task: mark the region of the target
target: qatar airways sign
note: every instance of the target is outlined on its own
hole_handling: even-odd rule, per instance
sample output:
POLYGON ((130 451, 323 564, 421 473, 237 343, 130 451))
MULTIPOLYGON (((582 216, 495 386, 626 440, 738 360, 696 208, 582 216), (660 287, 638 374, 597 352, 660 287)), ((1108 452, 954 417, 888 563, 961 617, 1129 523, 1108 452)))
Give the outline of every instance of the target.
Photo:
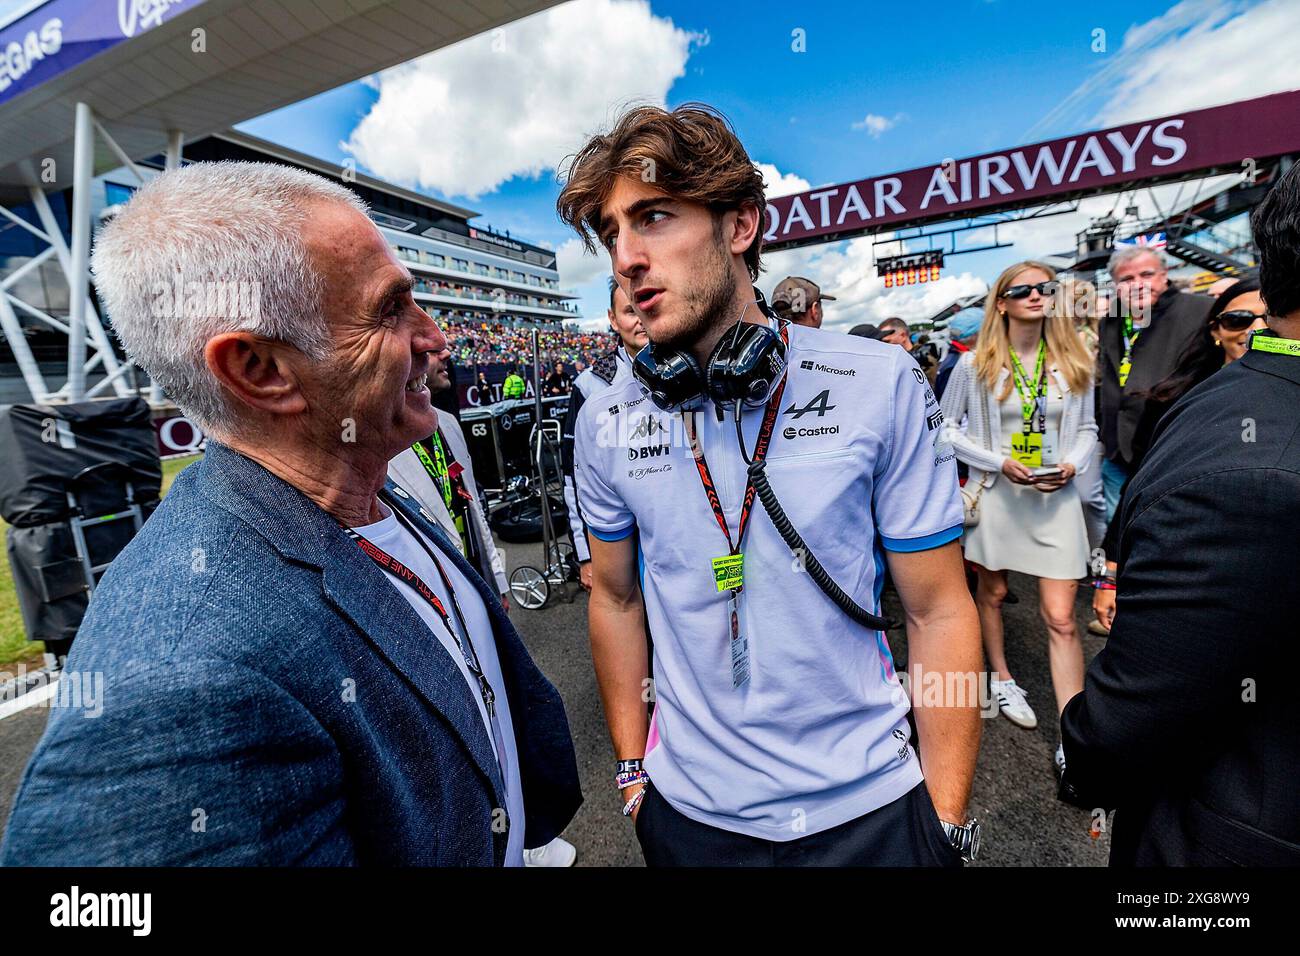
POLYGON ((1300 91, 1293 91, 957 160, 946 160, 937 165, 812 190, 768 201, 764 237, 766 248, 829 240, 904 222, 911 224, 1104 192, 1137 181, 1184 178, 1199 171, 1238 169, 1248 173, 1254 166, 1248 162, 1300 151, 1300 91))

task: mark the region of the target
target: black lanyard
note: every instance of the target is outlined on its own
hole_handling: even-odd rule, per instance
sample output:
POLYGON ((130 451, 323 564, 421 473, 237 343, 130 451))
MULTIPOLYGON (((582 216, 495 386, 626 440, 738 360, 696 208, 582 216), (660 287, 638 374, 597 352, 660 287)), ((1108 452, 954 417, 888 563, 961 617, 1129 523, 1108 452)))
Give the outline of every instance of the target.
POLYGON ((442 602, 417 573, 349 527, 346 532, 376 564, 393 577, 412 588, 435 611, 460 651, 468 670, 478 683, 481 696, 490 717, 495 718, 495 695, 481 667, 453 586, 441 563, 415 527, 407 520, 395 503, 390 508, 397 520, 417 542, 433 563, 450 598, 457 622, 464 636, 463 642, 442 602))

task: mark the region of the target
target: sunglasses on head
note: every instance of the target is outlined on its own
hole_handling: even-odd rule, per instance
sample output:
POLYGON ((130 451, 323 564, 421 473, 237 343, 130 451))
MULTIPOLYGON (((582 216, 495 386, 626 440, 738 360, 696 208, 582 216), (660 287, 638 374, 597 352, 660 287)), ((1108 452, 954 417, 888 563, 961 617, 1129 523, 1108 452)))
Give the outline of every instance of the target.
POLYGON ((1255 313, 1248 310, 1234 310, 1221 313, 1214 319, 1214 324, 1229 331, 1241 331, 1246 329, 1259 319, 1264 317, 1265 313, 1255 313))
POLYGON ((1055 281, 1047 281, 1032 285, 1014 285, 1007 288, 1002 294, 1003 298, 1016 299, 1028 298, 1035 290, 1043 297, 1052 297, 1059 288, 1059 283, 1055 281))

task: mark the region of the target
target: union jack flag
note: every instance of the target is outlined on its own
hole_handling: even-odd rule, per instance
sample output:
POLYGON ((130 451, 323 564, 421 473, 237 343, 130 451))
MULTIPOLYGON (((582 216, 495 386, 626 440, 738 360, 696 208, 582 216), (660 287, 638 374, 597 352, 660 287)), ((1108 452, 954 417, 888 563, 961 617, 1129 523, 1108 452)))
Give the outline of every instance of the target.
POLYGON ((1117 240, 1116 244, 1121 245, 1157 248, 1165 248, 1167 245, 1166 232, 1156 232, 1156 233, 1140 235, 1126 239, 1117 240))

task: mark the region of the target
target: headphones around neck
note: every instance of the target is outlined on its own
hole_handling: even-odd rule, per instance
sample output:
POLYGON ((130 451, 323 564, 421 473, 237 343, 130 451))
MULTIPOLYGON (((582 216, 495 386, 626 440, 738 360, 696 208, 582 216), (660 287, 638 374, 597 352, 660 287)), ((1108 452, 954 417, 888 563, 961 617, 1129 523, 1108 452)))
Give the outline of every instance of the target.
POLYGON ((743 318, 721 337, 703 369, 689 352, 650 343, 638 353, 632 365, 633 375, 644 392, 659 409, 670 412, 696 410, 710 400, 722 408, 738 402, 745 407, 763 407, 768 401, 786 369, 786 343, 770 323, 745 322, 743 318))

